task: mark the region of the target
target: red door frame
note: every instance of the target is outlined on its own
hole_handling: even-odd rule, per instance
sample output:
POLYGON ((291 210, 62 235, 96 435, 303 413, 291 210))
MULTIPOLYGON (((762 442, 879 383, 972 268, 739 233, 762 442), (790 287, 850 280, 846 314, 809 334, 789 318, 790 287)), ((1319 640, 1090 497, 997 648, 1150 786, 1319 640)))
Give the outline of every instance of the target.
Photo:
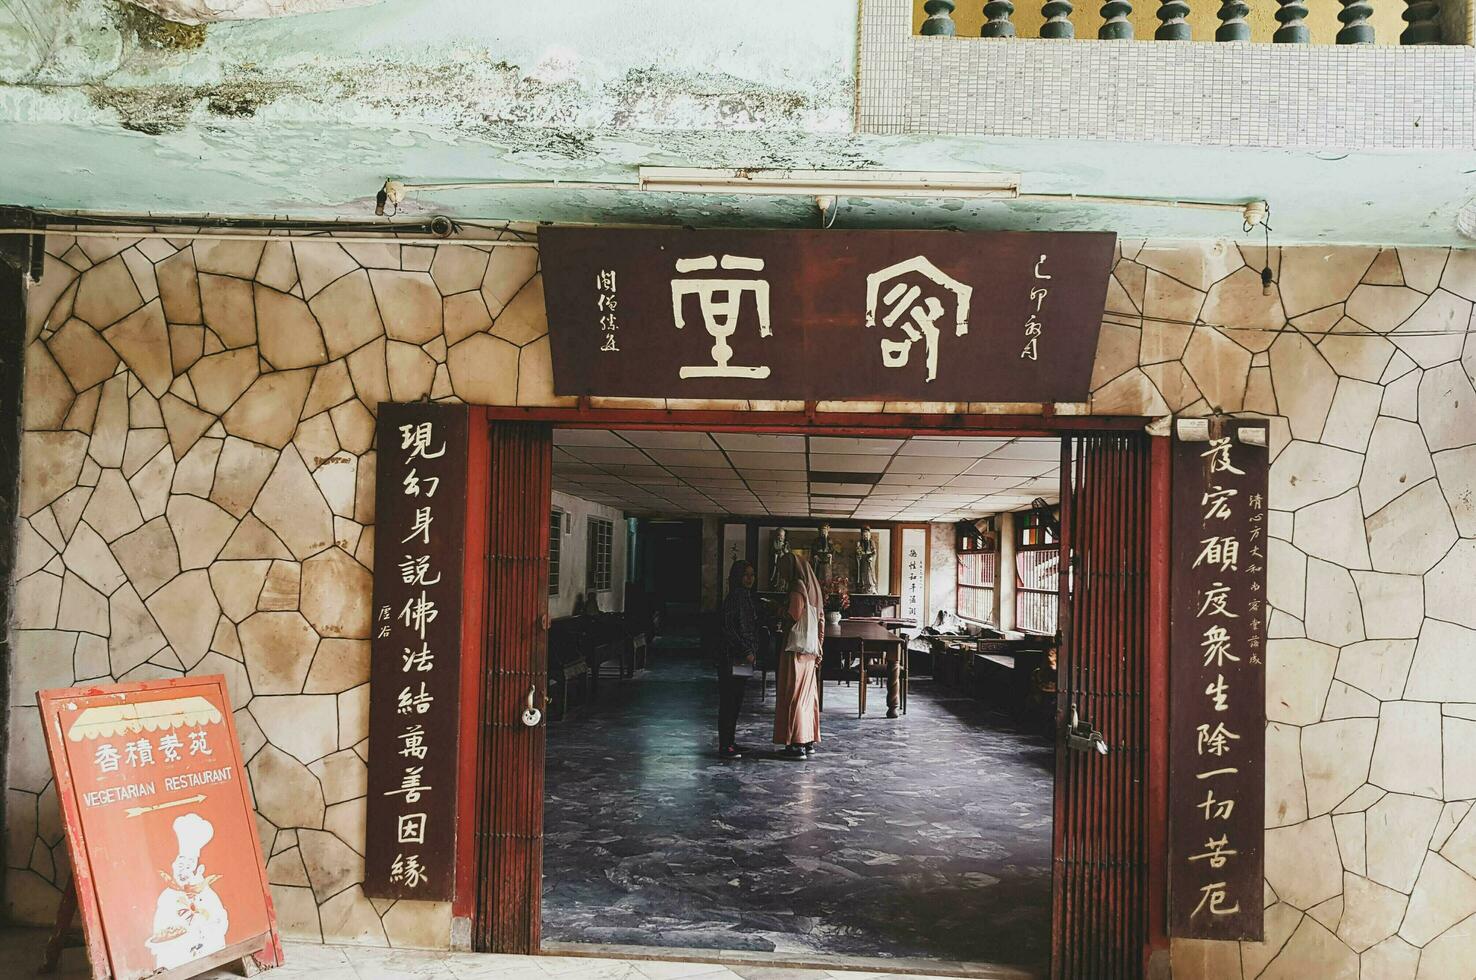
MULTIPOLYGON (((482 622, 485 594, 489 424, 499 422, 536 422, 564 428, 601 428, 905 438, 918 435, 992 435, 1057 437, 1074 432, 1142 430, 1150 420, 1134 416, 885 413, 819 413, 811 402, 800 412, 594 408, 582 403, 574 408, 471 406, 468 482, 468 538, 464 568, 463 676, 461 714, 459 829, 456 845, 456 888, 452 906, 454 946, 468 943, 475 900, 474 841, 478 701, 484 664, 482 622)), ((1166 853, 1167 813, 1167 736, 1170 453, 1167 437, 1151 438, 1148 645, 1149 669, 1148 711, 1149 737, 1146 854, 1161 856, 1147 866, 1148 930, 1143 952, 1144 976, 1154 951, 1166 950, 1167 885, 1161 857, 1166 853)))

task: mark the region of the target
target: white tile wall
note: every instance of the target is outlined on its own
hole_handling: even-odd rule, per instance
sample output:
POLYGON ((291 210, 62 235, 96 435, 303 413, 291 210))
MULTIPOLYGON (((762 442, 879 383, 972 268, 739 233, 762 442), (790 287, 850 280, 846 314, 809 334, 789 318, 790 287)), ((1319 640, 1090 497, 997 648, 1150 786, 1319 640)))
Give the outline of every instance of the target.
POLYGON ((1365 149, 1476 149, 1476 48, 1457 46, 1324 46, 1182 42, 952 38, 912 36, 910 0, 862 0, 857 126, 862 133, 1005 136, 1285 147, 1335 147, 1365 149))

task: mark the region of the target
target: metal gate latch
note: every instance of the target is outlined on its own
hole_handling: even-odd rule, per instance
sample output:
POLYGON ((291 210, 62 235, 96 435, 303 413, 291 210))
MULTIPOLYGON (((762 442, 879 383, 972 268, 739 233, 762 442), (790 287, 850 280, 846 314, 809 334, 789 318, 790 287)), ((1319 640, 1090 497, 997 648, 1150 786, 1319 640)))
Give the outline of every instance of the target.
POLYGON ((1089 722, 1079 720, 1077 707, 1073 704, 1071 708, 1070 721, 1066 731, 1067 749, 1084 752, 1095 752, 1102 755, 1108 754, 1108 746, 1101 732, 1094 729, 1089 722))
POLYGON ((535 706, 536 685, 531 686, 526 698, 526 705, 521 716, 522 723, 529 728, 536 727, 542 719, 542 711, 535 706))

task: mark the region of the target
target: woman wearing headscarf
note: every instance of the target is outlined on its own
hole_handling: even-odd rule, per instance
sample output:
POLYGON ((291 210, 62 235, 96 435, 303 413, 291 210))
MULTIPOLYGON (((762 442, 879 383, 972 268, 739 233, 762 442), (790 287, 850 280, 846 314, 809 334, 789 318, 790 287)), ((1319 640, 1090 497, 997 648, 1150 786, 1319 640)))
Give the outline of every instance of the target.
POLYGON ((790 624, 779 660, 774 742, 786 746, 786 754, 794 758, 808 758, 820 736, 819 670, 824 632, 823 598, 818 580, 808 561, 796 554, 789 597, 788 617, 790 624))
POLYGON ((736 742, 736 727, 747 679, 753 674, 758 642, 758 624, 752 591, 756 580, 755 567, 749 562, 740 559, 731 566, 723 608, 721 650, 719 660, 719 753, 725 759, 738 759, 742 757, 736 742))

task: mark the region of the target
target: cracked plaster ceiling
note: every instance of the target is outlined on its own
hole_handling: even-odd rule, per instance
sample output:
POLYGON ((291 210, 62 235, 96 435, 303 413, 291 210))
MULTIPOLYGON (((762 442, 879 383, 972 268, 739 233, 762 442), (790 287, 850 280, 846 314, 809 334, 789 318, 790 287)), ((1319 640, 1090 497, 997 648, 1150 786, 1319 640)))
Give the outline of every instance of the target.
MULTIPOLYGON (((570 0, 557 9, 500 4, 495 18, 481 0, 385 2, 347 8, 337 0, 139 0, 136 9, 92 0, 0 10, 0 142, 8 151, 0 177, 0 204, 94 211, 372 218, 374 194, 388 176, 413 181, 515 180, 633 181, 640 165, 1007 172, 1020 174, 1022 192, 1225 201, 1272 200, 1275 237, 1283 242, 1376 242, 1390 244, 1468 244, 1456 231, 1456 211, 1476 195, 1468 154, 1312 152, 1270 148, 856 133, 853 124, 856 48, 854 0, 815 0, 800 18, 781 0, 735 5, 646 0, 629 16, 613 17, 603 0, 570 0), (196 27, 138 22, 144 7, 223 16, 255 9, 303 16, 215 22, 196 27)), ((513 191, 491 187, 410 194, 400 216, 781 227, 813 225, 819 218, 811 199, 597 191, 513 191)), ((1241 238, 1239 214, 1125 205, 844 198, 835 216, 838 227, 953 227, 970 230, 1114 230, 1126 238, 1241 238)))
POLYGON ((124 0, 173 22, 192 25, 234 20, 249 20, 320 12, 370 4, 379 0, 124 0))

